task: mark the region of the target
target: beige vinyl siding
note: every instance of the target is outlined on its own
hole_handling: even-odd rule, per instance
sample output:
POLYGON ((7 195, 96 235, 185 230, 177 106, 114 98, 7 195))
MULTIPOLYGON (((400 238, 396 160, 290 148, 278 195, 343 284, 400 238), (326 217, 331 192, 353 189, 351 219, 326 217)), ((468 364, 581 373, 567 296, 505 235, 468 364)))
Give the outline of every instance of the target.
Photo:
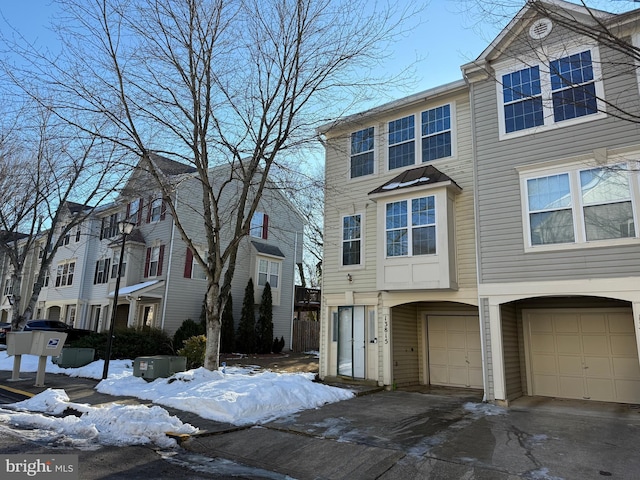
MULTIPOLYGON (((498 141, 498 102, 496 96, 496 85, 492 79, 474 85, 475 92, 477 179, 478 236, 480 247, 480 282, 493 283, 602 277, 618 277, 636 274, 640 266, 640 245, 608 246, 604 243, 603 248, 590 248, 524 253, 525 244, 519 178, 516 167, 556 160, 558 164, 578 155, 593 155, 593 150, 605 148, 612 149, 639 143, 638 127, 635 123, 617 120, 612 117, 556 128, 502 141, 498 141)), ((601 57, 608 60, 603 64, 605 97, 636 112, 638 103, 638 86, 636 76, 631 72, 616 73, 611 71, 611 62, 624 60, 615 52, 600 46, 601 57)))
POLYGON ((393 349, 393 382, 399 387, 419 384, 419 347, 420 331, 417 320, 417 310, 415 306, 410 305, 393 308, 391 321, 393 349))
POLYGON ((514 305, 503 305, 501 309, 502 333, 503 350, 505 369, 505 376, 507 400, 511 400, 521 396, 522 392, 521 382, 522 378, 520 366, 520 352, 518 338, 518 329, 516 311, 514 305))
MULTIPOLYGON (((429 163, 452 178, 464 191, 455 197, 455 229, 458 288, 476 288, 475 240, 473 198, 473 168, 471 146, 470 107, 467 92, 453 96, 445 97, 373 118, 369 121, 340 131, 329 132, 326 156, 325 226, 324 230, 323 293, 339 293, 347 290, 362 291, 376 291, 376 268, 378 260, 384 258, 384 252, 377 252, 377 237, 384 234, 384 219, 377 218, 376 204, 369 199, 368 193, 400 173, 402 169, 386 170, 387 148, 385 134, 387 122, 412 113, 416 114, 429 108, 449 103, 455 108, 455 138, 456 144, 454 157, 435 160, 429 163), (349 179, 349 141, 351 132, 374 125, 377 137, 375 147, 375 174, 355 179, 349 179), (341 253, 342 216, 363 213, 365 222, 363 252, 364 266, 341 266, 341 253), (347 272, 352 275, 352 283, 347 282, 347 272)), ((416 148, 420 148, 420 140, 416 138, 416 148)))

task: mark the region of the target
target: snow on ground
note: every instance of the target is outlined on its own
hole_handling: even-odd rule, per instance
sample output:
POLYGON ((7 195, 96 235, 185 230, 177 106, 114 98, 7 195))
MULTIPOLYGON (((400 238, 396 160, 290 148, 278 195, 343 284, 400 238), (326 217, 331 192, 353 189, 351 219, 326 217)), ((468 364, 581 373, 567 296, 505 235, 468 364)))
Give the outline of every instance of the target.
MULTIPOLYGON (((0 422, 26 427, 54 430, 63 435, 91 438, 101 444, 135 444, 152 442, 163 446, 174 441, 165 436, 164 432, 195 433, 194 427, 183 423, 157 404, 195 413, 204 418, 238 425, 259 424, 306 409, 319 407, 324 404, 349 399, 355 395, 352 391, 313 382, 314 375, 307 373, 284 374, 267 371, 257 373, 250 368, 227 367, 217 371, 210 371, 203 368, 178 373, 169 378, 160 378, 150 382, 133 375, 133 360, 114 360, 109 362, 109 377, 97 383, 96 390, 106 394, 130 396, 152 401, 157 406, 111 404, 107 406, 95 407, 84 404, 71 403, 63 390, 47 390, 29 400, 5 406, 15 411, 0 408, 0 422), (80 412, 81 416, 52 417, 29 412, 41 412, 51 415, 59 415, 68 408, 80 412)), ((63 369, 52 363, 49 357, 45 372, 101 380, 104 363, 100 359, 84 367, 63 369)), ((23 355, 20 372, 37 372, 38 356, 23 355)), ((5 351, 0 351, 0 370, 13 370, 13 357, 8 357, 5 351)))

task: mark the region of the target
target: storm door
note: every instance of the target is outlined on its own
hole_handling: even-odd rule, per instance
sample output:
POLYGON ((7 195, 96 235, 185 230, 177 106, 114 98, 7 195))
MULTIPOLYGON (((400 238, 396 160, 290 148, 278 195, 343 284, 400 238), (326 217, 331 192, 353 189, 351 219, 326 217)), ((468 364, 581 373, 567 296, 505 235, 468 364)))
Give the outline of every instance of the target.
POLYGON ((338 340, 338 374, 358 378, 365 378, 365 306, 350 306, 348 307, 339 307, 338 312, 339 322, 338 329, 339 333, 338 340))

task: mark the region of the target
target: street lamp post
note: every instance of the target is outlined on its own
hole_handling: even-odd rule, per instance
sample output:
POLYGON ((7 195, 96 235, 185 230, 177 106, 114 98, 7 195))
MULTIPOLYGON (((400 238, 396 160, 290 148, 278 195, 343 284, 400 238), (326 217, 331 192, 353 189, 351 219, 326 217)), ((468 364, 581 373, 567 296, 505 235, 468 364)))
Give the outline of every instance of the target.
POLYGON ((118 266, 118 270, 115 287, 111 319, 105 353, 104 365, 102 379, 106 379, 108 375, 109 364, 111 355, 112 340, 113 340, 114 325, 116 320, 117 307, 122 269, 125 250, 126 237, 132 233, 135 224, 130 222, 122 221, 117 223, 119 231, 122 235, 122 243, 118 266))

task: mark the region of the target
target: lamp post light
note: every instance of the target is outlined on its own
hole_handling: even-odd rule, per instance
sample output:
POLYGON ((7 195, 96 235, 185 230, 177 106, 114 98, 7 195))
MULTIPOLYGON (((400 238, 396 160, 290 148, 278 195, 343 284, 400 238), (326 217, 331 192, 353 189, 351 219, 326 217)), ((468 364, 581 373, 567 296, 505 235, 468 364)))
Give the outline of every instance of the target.
POLYGON ((122 243, 118 266, 118 273, 117 273, 111 319, 109 327, 109 333, 107 339, 103 372, 102 379, 106 379, 108 375, 109 364, 110 360, 114 328, 116 317, 121 275, 125 249, 126 237, 132 233, 135 223, 124 221, 118 222, 119 231, 122 235, 122 243))

